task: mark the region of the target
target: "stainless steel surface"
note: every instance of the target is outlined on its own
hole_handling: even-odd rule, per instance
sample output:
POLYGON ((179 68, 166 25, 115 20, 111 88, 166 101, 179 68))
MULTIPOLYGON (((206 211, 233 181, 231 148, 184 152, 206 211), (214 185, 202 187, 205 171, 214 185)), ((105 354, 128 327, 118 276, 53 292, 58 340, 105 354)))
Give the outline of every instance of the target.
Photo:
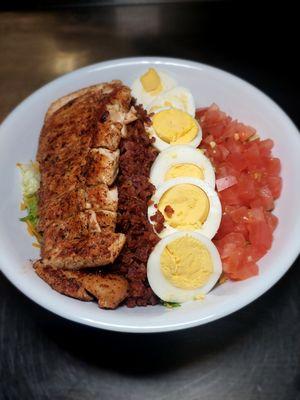
MULTIPOLYGON (((251 305, 229 317, 205 326, 171 334, 139 335, 117 334, 92 329, 65 321, 40 308, 22 295, 1 275, 0 280, 0 400, 59 399, 162 400, 263 400, 267 399, 292 400, 300 399, 300 287, 299 259, 286 276, 264 296, 251 305)), ((63 9, 38 11, 0 12, 0 121, 21 101, 42 85, 62 74, 91 63, 118 57, 138 55, 162 55, 193 59, 212 64, 238 74, 266 92, 285 109, 299 126, 298 74, 299 65, 296 59, 296 12, 272 5, 272 12, 254 3, 210 3, 174 4, 63 9), (294 51, 287 43, 294 43, 294 51)))

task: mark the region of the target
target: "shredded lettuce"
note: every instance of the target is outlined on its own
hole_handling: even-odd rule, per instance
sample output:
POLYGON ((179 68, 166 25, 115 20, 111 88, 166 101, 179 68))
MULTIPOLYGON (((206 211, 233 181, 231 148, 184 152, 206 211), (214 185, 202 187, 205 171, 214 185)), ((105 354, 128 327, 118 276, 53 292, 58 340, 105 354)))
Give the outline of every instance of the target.
POLYGON ((39 164, 31 161, 30 163, 26 164, 19 164, 17 165, 20 169, 22 177, 22 187, 23 201, 21 205, 21 209, 27 211, 27 215, 19 219, 26 223, 30 234, 35 236, 40 243, 41 237, 36 228, 38 223, 38 191, 40 184, 40 179, 39 164))
POLYGON ((19 219, 24 222, 28 221, 35 227, 37 226, 38 220, 38 200, 37 195, 36 193, 29 196, 24 196, 23 199, 23 203, 27 211, 27 215, 25 217, 21 218, 19 219))
POLYGON ((161 304, 166 307, 169 308, 177 308, 181 306, 181 304, 176 302, 171 302, 161 301, 161 304))
POLYGON ((39 164, 36 162, 31 162, 27 164, 17 164, 17 165, 20 169, 22 176, 22 187, 23 197, 27 197, 36 194, 39 188, 40 184, 40 179, 39 164))

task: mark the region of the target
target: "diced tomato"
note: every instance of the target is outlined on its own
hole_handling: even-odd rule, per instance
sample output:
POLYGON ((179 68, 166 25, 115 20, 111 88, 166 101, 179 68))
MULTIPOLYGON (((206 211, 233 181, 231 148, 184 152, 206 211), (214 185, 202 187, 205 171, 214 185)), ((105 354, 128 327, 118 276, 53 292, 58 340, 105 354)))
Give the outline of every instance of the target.
POLYGON ((245 174, 241 174, 237 188, 239 197, 241 200, 241 204, 247 205, 255 198, 256 194, 254 181, 250 174, 245 174))
POLYGON ((232 219, 235 223, 246 222, 248 219, 248 208, 244 206, 239 207, 235 208, 234 207, 229 210, 228 209, 228 213, 232 219))
MULTIPOLYGON (((220 240, 218 241, 216 245, 221 247, 222 248, 228 244, 233 244, 235 248, 243 246, 246 244, 246 241, 242 234, 236 233, 229 233, 220 240)), ((227 257, 228 255, 224 256, 227 257)))
POLYGON ((219 142, 220 138, 222 137, 224 132, 226 129, 226 121, 222 121, 222 122, 210 126, 210 130, 216 142, 219 142))
POLYGON ((263 186, 258 189, 257 193, 257 197, 250 203, 250 206, 254 208, 258 207, 262 207, 266 210, 271 211, 274 207, 274 201, 272 193, 269 188, 268 186, 263 186))
POLYGON ((263 156, 269 157, 271 154, 271 149, 273 148, 274 144, 273 140, 269 139, 267 139, 259 142, 260 155, 263 156))
POLYGON ((242 223, 235 224, 233 230, 233 232, 237 233, 241 233, 245 238, 248 242, 249 238, 249 232, 246 223, 240 222, 242 223))
POLYGON ((269 189, 270 189, 274 198, 275 199, 279 198, 281 192, 282 186, 282 181, 281 177, 275 176, 269 176, 267 179, 269 189))
POLYGON ((241 124, 242 126, 242 131, 240 132, 239 133, 240 140, 243 142, 247 141, 248 139, 256 134, 256 130, 253 128, 252 127, 241 124))
POLYGON ((224 271, 229 278, 233 280, 243 280, 249 278, 258 274, 258 267, 254 261, 247 261, 247 253, 245 248, 240 248, 234 252, 234 256, 224 260, 223 265, 224 271))
POLYGON ((221 221, 221 223, 217 233, 215 237, 215 239, 220 239, 229 233, 233 231, 235 223, 234 225, 234 223, 228 214, 223 214, 221 221))
MULTIPOLYGON (((267 210, 271 210, 273 209, 273 205, 272 207, 269 202, 266 201, 260 197, 255 198, 251 203, 250 201, 250 207, 257 208, 257 207, 261 207, 267 210)), ((274 204, 273 202, 272 204, 274 204)))
POLYGON ((232 270, 228 273, 228 277, 233 280, 244 280, 254 276, 258 275, 259 272, 257 264, 254 262, 241 262, 239 266, 233 270, 232 270))
POLYGON ((247 167, 247 162, 242 153, 230 153, 227 158, 227 162, 229 162, 233 167, 236 171, 240 172, 246 169, 247 167))
POLYGON ((250 202, 250 207, 256 208, 263 207, 263 202, 261 198, 255 198, 254 200, 250 202))
POLYGON ((248 222, 250 223, 265 222, 265 215, 262 207, 257 207, 248 210, 248 222))
POLYGON ((217 146, 220 152, 221 157, 221 161, 224 161, 227 157, 229 155, 229 151, 228 150, 224 145, 220 144, 217 146))
POLYGON ((248 244, 247 249, 246 247, 247 260, 256 262, 260 260, 267 252, 267 250, 265 249, 260 249, 255 246, 251 244, 248 244))
POLYGON ((203 143, 205 143, 209 145, 212 141, 213 143, 214 138, 213 135, 209 134, 211 135, 207 135, 203 140, 203 143))
POLYGON ((217 168, 217 179, 228 176, 238 176, 239 174, 229 162, 223 163, 225 162, 221 163, 220 163, 217 168))
POLYGON ((206 113, 209 108, 208 107, 204 107, 202 108, 198 108, 196 111, 196 118, 199 119, 206 113))
POLYGON ((225 145, 227 149, 230 153, 231 154, 240 154, 242 153, 243 145, 242 143, 238 141, 233 138, 229 138, 225 143, 225 145))
POLYGON ((208 155, 206 155, 214 161, 214 163, 218 163, 218 164, 224 161, 227 157, 229 153, 229 151, 225 148, 227 147, 218 144, 212 147, 210 144, 207 150, 208 155))
POLYGON ((235 248, 227 258, 223 257, 221 257, 223 264, 224 271, 228 274, 232 274, 236 273, 236 272, 244 260, 245 256, 245 251, 243 247, 237 247, 239 248, 235 248))
POLYGON ((277 158, 271 158, 266 160, 266 169, 268 174, 272 176, 278 176, 280 173, 281 167, 281 163, 279 159, 277 158))
POLYGON ((272 232, 267 222, 258 221, 260 222, 254 222, 250 224, 248 224, 249 238, 250 242, 259 249, 265 250, 269 250, 271 248, 272 242, 272 232))
POLYGON ((247 151, 244 152, 243 155, 247 164, 249 171, 251 171, 255 169, 260 168, 263 166, 263 161, 260 154, 259 149, 259 144, 255 141, 254 141, 247 144, 247 151))
POLYGON ((235 122, 234 130, 235 128, 234 137, 235 139, 243 142, 246 141, 252 136, 256 134, 256 130, 253 128, 237 121, 233 121, 235 122))
POLYGON ((212 147, 209 145, 208 145, 206 150, 206 154, 205 155, 212 160, 214 164, 219 163, 223 161, 223 156, 221 152, 218 147, 219 146, 213 147, 212 147))
POLYGON ((266 211, 265 216, 267 223, 271 230, 273 232, 276 228, 278 224, 278 218, 276 216, 269 212, 267 212, 266 211))
POLYGON ((233 187, 231 187, 222 191, 219 195, 221 200, 221 203, 225 205, 241 205, 241 203, 237 189, 234 185, 233 187))
POLYGON ((281 168, 280 159, 272 157, 271 151, 274 144, 271 139, 261 140, 257 137, 252 140, 256 133, 255 129, 232 119, 219 109, 218 105, 214 104, 207 108, 197 110, 196 116, 202 128, 203 138, 201 146, 215 167, 220 200, 222 204, 223 213, 219 230, 213 240, 219 250, 222 260, 224 274, 231 279, 236 280, 246 279, 258 274, 258 267, 256 263, 270 249, 273 238, 273 233, 278 223, 278 219, 270 212, 274 207, 274 200, 279 197, 283 183, 279 176, 281 168))

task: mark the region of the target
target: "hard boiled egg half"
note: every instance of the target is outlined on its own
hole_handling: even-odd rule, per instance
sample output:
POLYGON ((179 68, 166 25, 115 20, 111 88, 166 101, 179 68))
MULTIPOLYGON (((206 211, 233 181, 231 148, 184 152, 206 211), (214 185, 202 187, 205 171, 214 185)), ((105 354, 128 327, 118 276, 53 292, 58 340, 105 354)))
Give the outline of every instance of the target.
POLYGON ((214 244, 207 238, 199 233, 183 231, 168 236, 161 240, 154 248, 148 260, 147 269, 147 275, 149 283, 152 289, 159 298, 168 302, 183 302, 200 299, 214 287, 220 277, 222 270, 222 266, 220 256, 214 244))
POLYGON ((153 145, 160 151, 161 151, 171 146, 181 144, 185 144, 197 148, 202 139, 202 131, 200 126, 196 120, 188 113, 177 108, 165 108, 156 111, 151 117, 152 125, 146 129, 151 137, 155 138, 153 145))
POLYGON ((159 186, 152 197, 151 205, 148 208, 148 217, 150 222, 155 226, 155 215, 157 211, 161 212, 165 219, 164 228, 161 232, 157 232, 158 236, 162 238, 172 233, 184 230, 198 232, 211 239, 216 233, 220 224, 222 213, 221 203, 215 190, 208 184, 200 179, 183 177, 169 180, 166 181, 159 186))
POLYGON ((153 185, 157 187, 162 184, 162 183, 171 179, 182 177, 190 177, 200 179, 207 183, 214 188, 215 186, 215 174, 214 169, 209 159, 203 154, 201 150, 185 145, 177 145, 175 146, 171 146, 161 152, 156 158, 150 170, 150 180, 153 185))
POLYGON ((181 86, 177 86, 172 89, 165 92, 157 96, 149 106, 146 108, 149 113, 157 112, 157 110, 170 107, 174 108, 179 109, 190 114, 193 118, 195 115, 195 103, 191 92, 186 88, 181 86))
POLYGON ((150 67, 147 71, 134 81, 131 87, 132 91, 132 96, 136 98, 138 104, 142 104, 145 108, 153 102, 156 98, 158 96, 167 91, 171 89, 177 85, 177 83, 171 76, 164 72, 150 67))

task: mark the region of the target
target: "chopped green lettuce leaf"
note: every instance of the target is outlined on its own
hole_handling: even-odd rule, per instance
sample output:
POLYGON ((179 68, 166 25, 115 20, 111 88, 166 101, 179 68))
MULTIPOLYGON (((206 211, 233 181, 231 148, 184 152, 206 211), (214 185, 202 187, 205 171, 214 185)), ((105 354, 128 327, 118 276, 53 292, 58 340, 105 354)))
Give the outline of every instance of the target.
POLYGON ((22 175, 22 187, 23 201, 20 209, 27 211, 27 215, 19 219, 22 221, 26 223, 30 234, 35 236, 40 243, 41 237, 36 228, 38 223, 38 191, 40 184, 40 176, 39 167, 38 163, 31 162, 27 164, 17 164, 20 170, 22 175))
POLYGON ((166 307, 169 308, 177 308, 181 306, 181 304, 176 302, 171 302, 161 301, 161 304, 166 307))
POLYGON ((24 222, 25 222, 29 221, 34 228, 36 228, 38 221, 38 198, 37 193, 36 193, 29 196, 24 196, 23 198, 23 202, 25 207, 27 211, 27 216, 19 219, 24 222))

